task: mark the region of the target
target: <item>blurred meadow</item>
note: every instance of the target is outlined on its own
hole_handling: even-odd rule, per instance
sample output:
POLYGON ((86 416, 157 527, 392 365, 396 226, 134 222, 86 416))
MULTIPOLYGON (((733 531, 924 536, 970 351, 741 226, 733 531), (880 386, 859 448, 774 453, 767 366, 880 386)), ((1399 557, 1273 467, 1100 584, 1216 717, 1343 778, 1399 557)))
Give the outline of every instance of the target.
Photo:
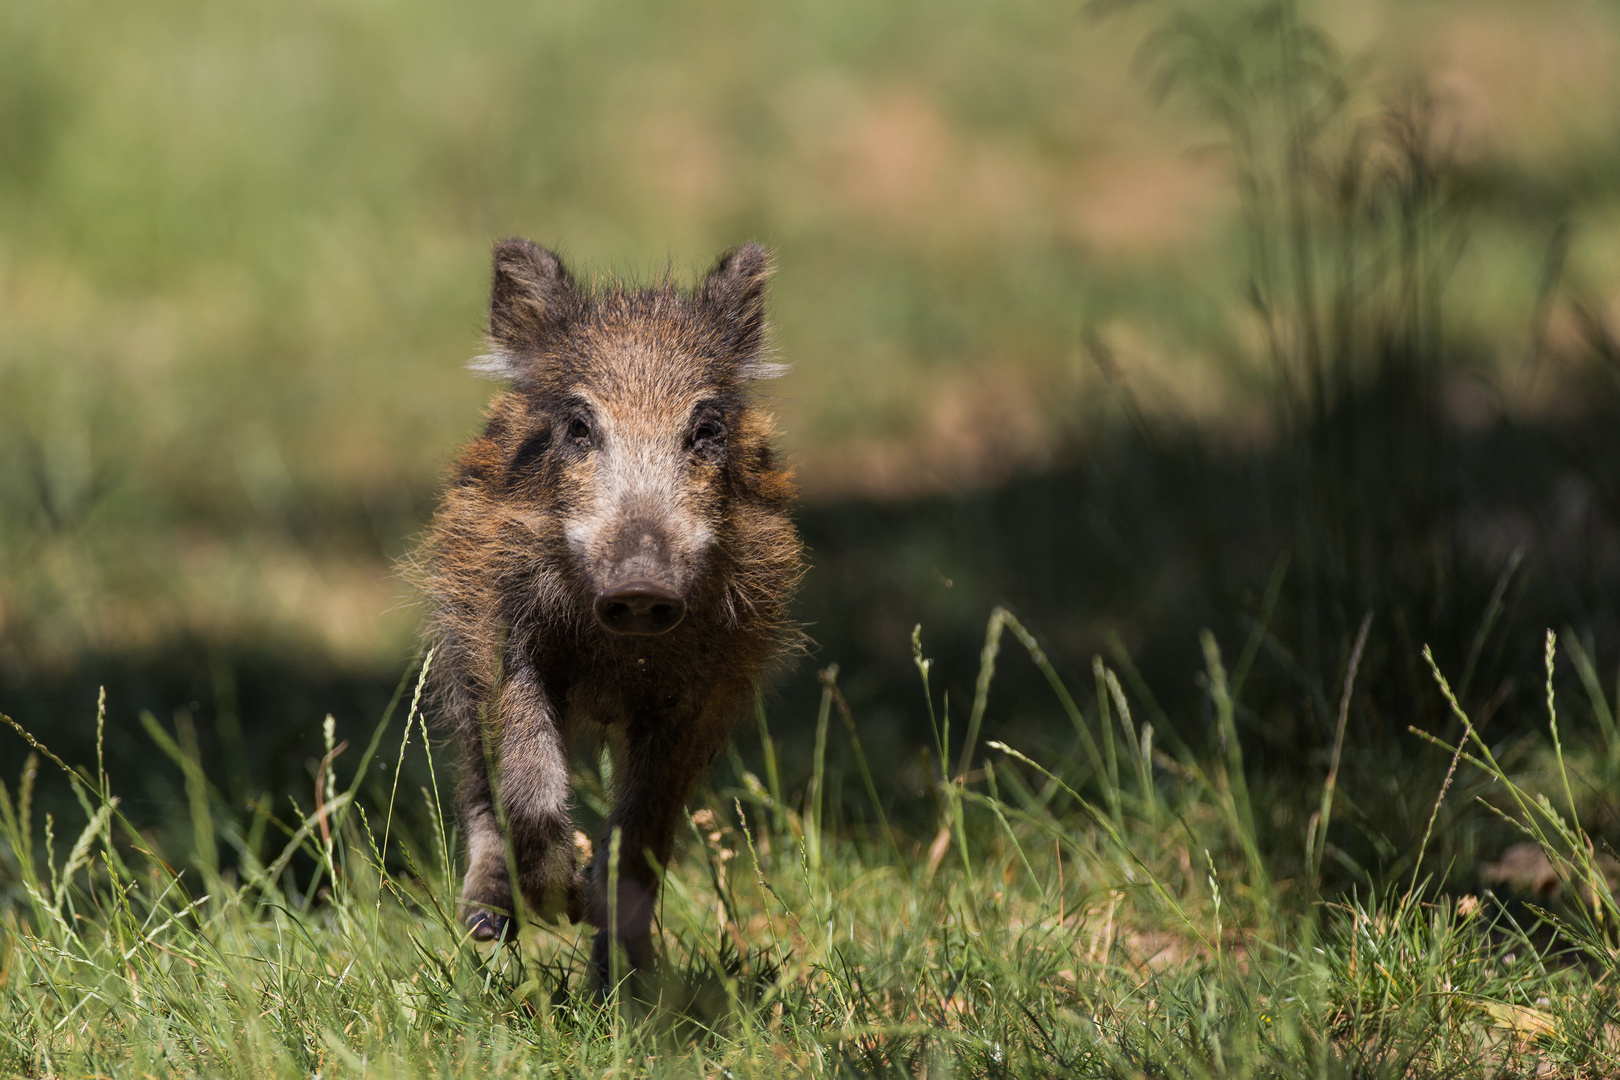
MULTIPOLYGON (((1351 878, 1397 871, 1446 763, 1405 733, 1451 723, 1418 655, 1426 643, 1505 731, 1534 724, 1542 628, 1565 627, 1602 687, 1620 656, 1620 394, 1620 13, 1599 2, 1217 4, 891 3, 432 4, 428 2, 56 3, 0 7, 0 707, 75 761, 91 746, 96 687, 108 687, 108 746, 125 761, 154 756, 137 713, 194 721, 237 785, 307 788, 326 712, 343 732, 368 730, 417 648, 418 606, 393 568, 430 515, 442 470, 493 389, 462 368, 479 351, 490 240, 515 233, 557 246, 586 276, 692 277, 723 248, 756 237, 775 251, 774 341, 794 372, 769 388, 805 495, 801 518, 814 566, 798 611, 816 645, 771 696, 791 744, 808 744, 816 669, 834 663, 901 790, 927 783, 910 635, 919 622, 957 702, 968 699, 990 608, 1006 602, 1042 637, 1061 672, 1090 679, 1094 653, 1132 673, 1161 726, 1198 752, 1214 737, 1198 631, 1209 627, 1255 674, 1239 721, 1264 782, 1319 791, 1351 641, 1366 612, 1375 614, 1351 745, 1375 788, 1399 762, 1429 783, 1342 844, 1351 878)), ((991 721, 1005 731, 1055 729, 1043 677, 1027 666, 1001 672, 991 721)), ((152 774, 151 807, 182 806, 177 778, 152 774)), ((1297 835, 1296 804, 1279 794, 1277 829, 1297 835)))

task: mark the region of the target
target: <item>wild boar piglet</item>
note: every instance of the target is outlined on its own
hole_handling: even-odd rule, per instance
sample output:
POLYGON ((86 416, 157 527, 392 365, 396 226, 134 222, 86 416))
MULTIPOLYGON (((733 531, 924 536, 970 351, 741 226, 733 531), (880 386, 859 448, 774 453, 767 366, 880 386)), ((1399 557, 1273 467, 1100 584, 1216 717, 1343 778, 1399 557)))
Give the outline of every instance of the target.
POLYGON ((785 612, 802 569, 800 543, 789 516, 793 486, 773 447, 773 421, 754 399, 750 384, 781 369, 764 357, 767 252, 751 243, 723 255, 696 287, 581 287, 555 253, 519 238, 496 244, 486 352, 472 367, 509 383, 490 406, 483 432, 461 451, 419 561, 432 608, 429 632, 437 648, 429 679, 436 707, 461 744, 464 767, 458 799, 468 858, 461 913, 476 939, 510 934, 516 886, 527 909, 549 920, 564 914, 598 927, 592 958, 599 974, 607 969, 610 906, 633 966, 651 962, 649 930, 659 879, 687 800, 767 665, 796 639, 785 612), (603 741, 611 753, 613 808, 588 868, 578 868, 570 816, 569 747, 580 738, 603 741), (618 832, 617 903, 608 904, 608 854, 618 832))

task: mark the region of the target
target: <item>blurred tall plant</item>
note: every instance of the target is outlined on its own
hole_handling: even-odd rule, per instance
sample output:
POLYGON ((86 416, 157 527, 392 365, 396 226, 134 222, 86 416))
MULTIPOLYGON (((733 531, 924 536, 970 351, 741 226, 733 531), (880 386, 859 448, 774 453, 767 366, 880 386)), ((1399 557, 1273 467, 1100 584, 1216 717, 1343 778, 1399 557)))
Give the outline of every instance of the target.
POLYGON ((1474 206, 1443 109, 1421 84, 1378 93, 1366 70, 1341 56, 1323 30, 1304 18, 1295 0, 1266 0, 1211 12, 1207 6, 1171 8, 1145 46, 1144 57, 1157 93, 1187 95, 1218 124, 1239 195, 1246 260, 1246 297, 1258 345, 1273 371, 1273 428, 1286 462, 1276 521, 1291 566, 1268 644, 1308 686, 1315 722, 1331 731, 1334 684, 1342 677, 1356 629, 1367 612, 1375 612, 1387 644, 1368 658, 1391 660, 1404 678, 1374 680, 1403 699, 1396 731, 1415 718, 1412 706, 1426 700, 1425 719, 1444 721, 1442 703, 1425 689, 1418 650, 1428 642, 1465 672, 1459 690, 1465 697, 1479 685, 1480 664, 1519 560, 1487 570, 1483 591, 1458 587, 1472 571, 1460 564, 1460 461, 1441 406, 1446 379, 1470 367, 1475 357, 1445 330, 1445 291, 1466 240, 1474 206))

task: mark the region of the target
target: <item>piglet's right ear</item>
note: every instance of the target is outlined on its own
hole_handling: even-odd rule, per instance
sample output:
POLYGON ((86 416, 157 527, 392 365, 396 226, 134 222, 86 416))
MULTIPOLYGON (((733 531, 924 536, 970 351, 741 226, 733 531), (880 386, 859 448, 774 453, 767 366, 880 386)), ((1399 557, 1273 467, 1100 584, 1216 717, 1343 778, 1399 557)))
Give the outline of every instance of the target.
POLYGON ((579 301, 578 287, 556 253, 518 237, 499 241, 494 248, 489 320, 487 333, 490 351, 469 365, 473 370, 497 378, 521 378, 547 339, 556 333, 573 316, 579 301))

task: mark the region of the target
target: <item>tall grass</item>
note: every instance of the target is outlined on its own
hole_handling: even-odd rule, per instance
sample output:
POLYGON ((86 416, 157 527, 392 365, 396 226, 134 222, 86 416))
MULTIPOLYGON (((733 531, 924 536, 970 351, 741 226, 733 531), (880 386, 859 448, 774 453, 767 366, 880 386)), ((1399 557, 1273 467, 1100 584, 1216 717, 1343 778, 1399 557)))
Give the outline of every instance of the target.
MULTIPOLYGON (((1048 677, 1076 736, 1073 755, 1040 762, 1010 743, 952 735, 950 704, 935 699, 939 759, 976 765, 934 776, 937 836, 897 837, 875 798, 876 828, 839 820, 819 759, 808 787, 788 798, 732 758, 691 816, 691 843, 668 874, 658 924, 663 959, 656 979, 599 989, 589 982, 589 936, 570 926, 530 926, 515 945, 475 947, 454 917, 458 842, 433 786, 369 803, 363 781, 385 743, 428 757, 433 746, 414 702, 401 725, 384 717, 353 775, 340 781, 334 752, 320 764, 315 805, 232 814, 182 739, 152 731, 188 776, 194 834, 166 849, 126 820, 106 764, 72 769, 40 744, 0 803, 5 905, 0 923, 0 1073, 25 1076, 893 1075, 898 1076, 1369 1076, 1604 1075, 1620 1067, 1614 1000, 1616 908, 1581 824, 1566 805, 1508 775, 1464 715, 1460 767, 1479 770, 1570 882, 1570 902, 1551 915, 1505 905, 1489 895, 1429 898, 1413 887, 1318 900, 1313 880, 1276 881, 1258 847, 1220 647, 1205 639, 1210 702, 1233 741, 1212 758, 1166 757, 1111 670, 1095 710, 1077 704, 1026 627, 997 611, 980 675, 987 695, 1003 629, 1048 677), (66 773, 83 810, 83 822, 31 819, 40 758, 66 773)), ((819 737, 843 702, 829 673, 819 737)), ((991 736, 998 724, 982 695, 971 713, 991 736)), ((1548 731, 1561 754, 1571 735, 1552 711, 1548 731)), ((917 646, 925 687, 932 666, 917 646)))

